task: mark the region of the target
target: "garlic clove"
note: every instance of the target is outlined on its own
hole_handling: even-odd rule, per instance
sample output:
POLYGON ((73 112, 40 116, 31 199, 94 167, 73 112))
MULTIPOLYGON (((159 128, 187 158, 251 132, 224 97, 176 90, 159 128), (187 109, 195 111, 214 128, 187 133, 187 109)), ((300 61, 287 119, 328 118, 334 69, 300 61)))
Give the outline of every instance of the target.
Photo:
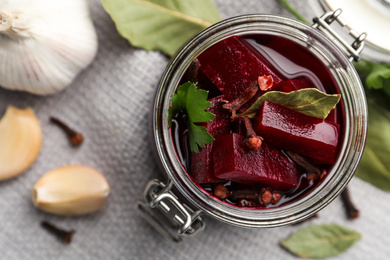
POLYGON ((41 177, 34 186, 31 191, 31 195, 34 205, 38 208, 47 212, 62 215, 80 215, 95 212, 104 206, 106 199, 109 195, 110 189, 108 182, 102 174, 96 170, 90 167, 82 165, 68 165, 50 171, 41 177))
POLYGON ((10 15, 7 11, 1 10, 0 11, 0 31, 5 31, 9 30, 12 26, 12 18, 11 13, 10 15))
POLYGON ((42 143, 42 134, 40 124, 34 112, 31 108, 19 109, 12 106, 9 106, 0 122, 0 181, 14 177, 22 173, 30 167, 34 162, 39 154, 42 143))
POLYGON ((13 90, 25 91, 39 95, 46 95, 55 93, 63 89, 71 83, 81 71, 92 62, 97 52, 98 42, 96 31, 91 19, 87 0, 65 0, 7 1, 0 0, 0 23, 0 86, 13 90))

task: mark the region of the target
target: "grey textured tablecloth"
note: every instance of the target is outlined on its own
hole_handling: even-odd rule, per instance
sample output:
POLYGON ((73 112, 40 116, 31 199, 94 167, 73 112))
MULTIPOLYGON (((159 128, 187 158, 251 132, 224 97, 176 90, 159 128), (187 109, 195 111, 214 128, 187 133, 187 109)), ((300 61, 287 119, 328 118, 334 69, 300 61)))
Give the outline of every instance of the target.
MULTIPOLYGON (((147 181, 157 176, 158 169, 148 142, 148 111, 158 82, 168 61, 167 57, 158 52, 149 52, 133 47, 117 33, 114 24, 102 8, 100 1, 90 0, 92 15, 99 36, 99 50, 95 61, 65 90, 52 96, 42 97, 0 89, 0 114, 4 114, 7 105, 34 107, 42 126, 44 139, 41 152, 35 164, 26 172, 17 178, 0 183, 0 259, 196 259, 296 259, 277 244, 295 231, 310 224, 329 223, 340 224, 360 232, 363 238, 346 252, 332 259, 388 259, 390 255, 390 195, 356 178, 350 184, 351 193, 361 211, 361 217, 353 221, 347 220, 341 201, 337 199, 321 212, 319 218, 298 225, 269 229, 245 229, 227 225, 206 217, 206 229, 198 235, 179 244, 170 243, 157 234, 135 210, 135 201, 140 198, 147 181), (46 172, 57 167, 76 163, 89 165, 104 173, 111 185, 112 191, 105 208, 94 214, 77 217, 64 217, 47 214, 35 208, 31 202, 29 192, 34 183, 46 172), (79 148, 72 148, 60 130, 48 122, 49 116, 57 116, 79 129, 85 136, 85 143, 79 148), (40 227, 41 220, 48 220, 64 228, 76 230, 73 242, 66 246, 58 242, 55 238, 40 227)), ((219 9, 223 18, 248 13, 271 13, 289 15, 276 1, 270 0, 216 0, 219 9)), ((311 17, 310 1, 291 1, 307 18, 311 17)))

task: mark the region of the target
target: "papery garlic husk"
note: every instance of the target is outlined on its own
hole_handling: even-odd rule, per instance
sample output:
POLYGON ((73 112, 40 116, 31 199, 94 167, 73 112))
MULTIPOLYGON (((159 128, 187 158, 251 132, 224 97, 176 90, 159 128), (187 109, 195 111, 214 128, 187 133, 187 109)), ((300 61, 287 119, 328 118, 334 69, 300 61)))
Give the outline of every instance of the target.
POLYGON ((96 170, 88 166, 80 165, 68 165, 50 171, 41 177, 33 187, 31 191, 32 201, 36 207, 50 213, 62 215, 79 215, 91 213, 98 210, 103 207, 109 194, 110 190, 109 184, 103 174, 96 170))
POLYGON ((0 0, 0 86, 8 89, 24 91, 40 95, 44 95, 56 93, 70 84, 81 70, 90 64, 96 55, 98 45, 96 32, 90 17, 88 4, 88 0, 0 0))
POLYGON ((38 156, 42 145, 42 134, 40 124, 34 112, 31 108, 19 109, 12 106, 9 106, 0 122, 0 181, 8 179, 17 176, 27 170, 34 162, 38 156))

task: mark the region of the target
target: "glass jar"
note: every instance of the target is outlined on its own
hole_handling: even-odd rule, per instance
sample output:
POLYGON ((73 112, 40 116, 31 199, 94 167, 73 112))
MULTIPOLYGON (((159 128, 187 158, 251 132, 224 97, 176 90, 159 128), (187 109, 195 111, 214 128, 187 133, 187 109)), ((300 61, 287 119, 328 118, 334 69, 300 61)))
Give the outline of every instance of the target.
POLYGON ((156 180, 150 181, 145 190, 145 199, 138 202, 138 208, 145 217, 150 222, 166 236, 176 241, 180 240, 182 235, 190 235, 203 228, 202 214, 206 214, 224 222, 238 226, 255 228, 274 227, 295 223, 311 216, 323 208, 339 195, 353 176, 362 155, 365 143, 367 128, 367 108, 363 86, 350 60, 358 59, 358 55, 361 50, 363 36, 356 34, 355 46, 348 48, 335 37, 331 41, 326 35, 333 34, 326 29, 326 33, 321 32, 326 26, 336 19, 338 14, 330 13, 316 19, 315 26, 309 26, 301 22, 283 17, 271 15, 244 15, 222 21, 208 28, 196 36, 183 47, 171 61, 160 81, 153 106, 151 123, 152 133, 152 143, 162 170, 166 175, 167 179, 166 183, 156 180), (235 35, 255 34, 261 32, 286 37, 304 46, 314 55, 320 58, 329 69, 341 92, 345 119, 342 135, 344 136, 339 157, 327 176, 313 191, 297 200, 278 207, 263 210, 237 207, 222 202, 211 196, 191 180, 177 156, 168 124, 168 110, 171 105, 171 101, 183 75, 193 60, 209 47, 225 38, 235 35), (170 232, 167 222, 168 218, 170 223, 176 223, 170 232), (163 209, 156 212, 152 209, 163 209), (352 48, 352 53, 347 50, 352 48))

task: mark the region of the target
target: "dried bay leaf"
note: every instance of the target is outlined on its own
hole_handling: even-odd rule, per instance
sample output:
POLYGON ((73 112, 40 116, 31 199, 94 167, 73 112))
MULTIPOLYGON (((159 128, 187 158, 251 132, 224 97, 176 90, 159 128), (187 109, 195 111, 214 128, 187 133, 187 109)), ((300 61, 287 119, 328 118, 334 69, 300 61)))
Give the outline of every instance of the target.
POLYGON ((340 99, 340 94, 327 94, 322 92, 317 89, 313 88, 306 88, 308 89, 303 89, 286 93, 286 92, 273 91, 267 92, 256 100, 246 111, 237 116, 244 116, 253 117, 255 113, 259 110, 262 104, 265 100, 284 106, 288 108, 304 114, 322 119, 326 118, 331 110, 336 106, 340 99))
POLYGON ((315 225, 309 226, 298 231, 285 240, 280 242, 283 247, 295 255, 304 258, 325 258, 335 256, 345 251, 361 238, 360 234, 357 232, 341 226, 333 224, 326 224, 322 225, 315 225))
POLYGON ((368 131, 366 145, 362 158, 356 173, 356 176, 365 181, 383 190, 390 191, 390 162, 389 158, 390 150, 390 108, 386 99, 383 95, 377 95, 373 96, 371 92, 367 91, 368 101, 368 111, 369 115, 368 120, 368 131))
POLYGON ((196 34, 221 19, 217 8, 212 0, 110 0, 102 0, 103 7, 115 22, 118 32, 133 45, 148 50, 156 50, 160 51, 172 57, 178 49, 186 42, 196 34))

